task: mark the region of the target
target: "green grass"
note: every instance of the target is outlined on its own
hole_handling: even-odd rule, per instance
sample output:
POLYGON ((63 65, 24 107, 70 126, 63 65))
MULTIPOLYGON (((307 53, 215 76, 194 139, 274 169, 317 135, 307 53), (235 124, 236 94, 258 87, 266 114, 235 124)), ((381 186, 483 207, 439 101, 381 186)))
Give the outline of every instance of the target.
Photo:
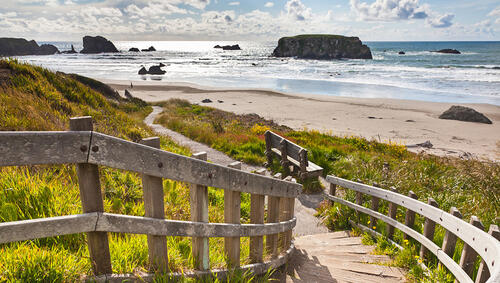
MULTIPOLYGON (((0 77, 0 131, 68 130, 70 117, 90 115, 94 118, 94 130, 110 135, 135 141, 155 134, 141 121, 153 109, 142 101, 135 99, 114 99, 94 90, 95 86, 92 80, 81 79, 77 81, 71 76, 11 60, 0 60, 0 69, 10 75, 0 77), (89 86, 80 82, 91 82, 89 86)), ((76 173, 74 165, 0 167, 0 222, 5 222, 75 214, 82 212, 76 173)), ((91 274, 91 267, 84 233, 0 245, 0 281, 31 282, 72 282, 91 274)), ((103 167, 99 167, 105 212, 144 216, 144 207, 141 178, 139 174, 103 167)), ((146 236, 110 233, 110 254, 114 273, 135 273, 148 271, 148 257, 146 236)), ((176 220, 190 220, 189 184, 164 179, 165 218, 176 220)), ((166 237, 169 253, 169 267, 171 271, 180 272, 193 269, 193 261, 191 253, 191 238, 181 237, 166 237)), ((209 187, 209 200, 210 222, 223 222, 223 190, 209 187)), ((210 241, 210 253, 211 267, 224 267, 223 240, 217 238, 210 241)), ((189 149, 177 145, 169 139, 161 137, 161 149, 185 155, 190 155, 189 149)), ((248 195, 242 198, 242 222, 248 222, 250 201, 248 195)), ((248 262, 248 238, 242 238, 242 265, 248 262)), ((234 274, 235 282, 244 282, 253 276, 241 274, 234 274)))

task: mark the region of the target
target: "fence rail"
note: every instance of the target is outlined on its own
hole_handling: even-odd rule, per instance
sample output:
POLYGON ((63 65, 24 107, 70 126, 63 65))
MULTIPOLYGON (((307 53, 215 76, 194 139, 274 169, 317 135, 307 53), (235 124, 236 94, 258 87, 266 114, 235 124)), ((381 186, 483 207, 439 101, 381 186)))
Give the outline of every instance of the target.
MULTIPOLYGON (((144 139, 141 144, 113 137, 93 131, 91 116, 70 119, 70 132, 0 132, 0 166, 76 164, 83 214, 0 223, 0 244, 33 239, 79 233, 87 233, 87 242, 94 275, 96 280, 131 279, 134 275, 117 275, 112 273, 107 232, 148 235, 148 247, 150 267, 153 272, 159 271, 168 272, 168 254, 165 236, 176 236, 193 237, 193 253, 196 271, 182 274, 190 277, 203 276, 210 274, 223 278, 228 270, 209 270, 208 241, 209 237, 224 237, 226 242, 225 252, 229 259, 228 266, 239 267, 239 237, 251 237, 250 265, 242 266, 242 270, 250 270, 257 274, 266 272, 268 268, 274 268, 285 264, 294 248, 292 241, 282 241, 279 248, 280 254, 273 253, 271 260, 263 262, 263 236, 274 238, 278 235, 286 240, 296 223, 290 205, 302 190, 302 186, 289 177, 285 180, 263 176, 264 172, 250 173, 240 170, 241 165, 236 163, 226 166, 206 162, 206 153, 186 157, 159 149, 159 138, 144 139), (142 174, 145 208, 145 217, 114 214, 104 212, 100 186, 98 165, 135 172, 142 174), (162 178, 191 183, 190 192, 192 221, 181 221, 164 219, 163 187, 162 178), (208 186, 225 190, 225 223, 208 223, 208 186), (240 199, 240 192, 251 193, 251 224, 240 224, 239 219, 240 199), (278 211, 288 211, 271 221, 264 222, 266 196, 278 200, 278 211)), ((153 275, 147 275, 141 279, 153 279, 153 275)), ((171 272, 171 276, 181 276, 171 272)))
MULTIPOLYGON (((478 255, 482 258, 482 263, 478 271, 476 282, 486 282, 491 283, 500 282, 500 243, 498 239, 498 227, 492 223, 489 234, 477 227, 479 220, 473 216, 470 224, 457 217, 438 208, 436 202, 430 198, 427 204, 417 200, 415 195, 411 191, 408 197, 391 190, 387 190, 329 175, 326 179, 330 184, 330 193, 326 197, 330 200, 347 206, 357 211, 383 221, 387 224, 387 236, 391 239, 393 235, 389 232, 396 227, 406 235, 416 240, 422 245, 421 256, 425 257, 428 250, 437 257, 438 261, 447 268, 459 282, 473 282, 472 277, 474 264, 478 255), (465 242, 460 263, 455 262, 452 258, 455 247, 456 241, 444 241, 442 248, 433 242, 434 232, 436 223, 447 231, 448 239, 452 234, 465 242), (351 202, 336 196, 335 197, 337 186, 355 191, 357 195, 356 203, 351 202), (412 228, 415 218, 414 213, 425 217, 424 230, 422 235, 412 228), (394 212, 395 208, 390 206, 400 206, 406 209, 406 220, 404 224, 396 220, 394 212), (378 204, 379 200, 389 201, 389 207, 388 216, 378 211, 378 204), (372 196, 372 209, 362 205, 362 194, 372 196), (496 238, 490 234, 496 234, 496 238)), ((452 208, 453 213, 457 208, 452 208)))

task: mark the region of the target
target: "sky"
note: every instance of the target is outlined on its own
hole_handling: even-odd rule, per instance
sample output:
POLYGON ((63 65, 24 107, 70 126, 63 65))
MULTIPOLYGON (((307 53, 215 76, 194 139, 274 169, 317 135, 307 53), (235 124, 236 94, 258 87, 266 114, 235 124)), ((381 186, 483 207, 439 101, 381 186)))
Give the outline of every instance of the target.
POLYGON ((500 40, 500 0, 297 0, 149 0, 2 0, 0 7, 0 37, 20 37, 42 41, 79 41, 85 35, 101 35, 113 40, 250 40, 263 41, 276 40, 280 37, 306 33, 321 33, 357 36, 364 41, 411 41, 500 40))

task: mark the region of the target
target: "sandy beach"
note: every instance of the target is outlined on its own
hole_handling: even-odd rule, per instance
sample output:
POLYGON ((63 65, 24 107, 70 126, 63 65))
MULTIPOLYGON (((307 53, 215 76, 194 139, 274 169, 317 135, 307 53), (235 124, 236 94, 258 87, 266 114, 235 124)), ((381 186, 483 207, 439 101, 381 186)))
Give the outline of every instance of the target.
POLYGON ((490 125, 486 124, 437 119, 439 115, 451 106, 457 104, 377 98, 369 99, 315 95, 291 94, 262 89, 219 89, 184 83, 148 82, 135 82, 131 90, 129 81, 116 81, 108 80, 104 81, 123 94, 126 88, 135 96, 149 102, 163 101, 172 98, 182 98, 188 101, 240 114, 254 113, 295 129, 313 129, 341 136, 355 135, 384 142, 396 142, 400 144, 411 145, 429 141, 434 145, 431 149, 420 147, 411 147, 410 150, 443 156, 452 156, 464 158, 474 158, 498 162, 500 158, 500 106, 485 104, 459 104, 471 107, 487 116, 494 123, 490 125), (209 98, 213 103, 202 103, 201 100, 209 98))

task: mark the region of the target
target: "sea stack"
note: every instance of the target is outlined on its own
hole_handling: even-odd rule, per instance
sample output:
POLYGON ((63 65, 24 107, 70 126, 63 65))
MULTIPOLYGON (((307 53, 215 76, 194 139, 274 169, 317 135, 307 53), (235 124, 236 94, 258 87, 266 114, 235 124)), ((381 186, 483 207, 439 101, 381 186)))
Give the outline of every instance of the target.
POLYGON ((327 60, 332 59, 340 59, 344 58, 353 59, 372 59, 372 56, 370 48, 362 43, 358 37, 347 37, 339 35, 299 35, 291 37, 284 37, 279 40, 277 46, 272 55, 276 57, 295 57, 305 59, 323 59, 327 60))
POLYGON ((28 41, 28 40, 21 38, 0 38, 0 56, 12 56, 35 55, 50 55, 60 53, 58 49, 54 45, 46 44, 39 46, 35 40, 28 41))
POLYGON ((83 39, 83 49, 80 53, 86 54, 107 53, 115 53, 119 52, 116 48, 114 44, 112 42, 101 36, 91 37, 93 36, 85 36, 83 39))

